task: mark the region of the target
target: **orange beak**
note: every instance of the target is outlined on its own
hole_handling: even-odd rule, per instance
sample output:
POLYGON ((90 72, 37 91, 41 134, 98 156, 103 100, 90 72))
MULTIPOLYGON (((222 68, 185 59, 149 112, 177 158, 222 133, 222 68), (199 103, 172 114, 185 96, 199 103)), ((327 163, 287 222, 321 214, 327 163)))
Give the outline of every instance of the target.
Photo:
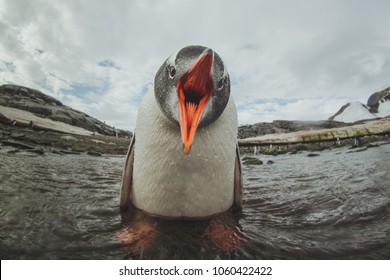
POLYGON ((212 72, 213 56, 213 52, 210 50, 201 55, 199 58, 179 80, 177 83, 177 90, 179 102, 180 120, 180 126, 184 152, 187 156, 190 152, 190 151, 201 117, 205 108, 213 93, 212 72))

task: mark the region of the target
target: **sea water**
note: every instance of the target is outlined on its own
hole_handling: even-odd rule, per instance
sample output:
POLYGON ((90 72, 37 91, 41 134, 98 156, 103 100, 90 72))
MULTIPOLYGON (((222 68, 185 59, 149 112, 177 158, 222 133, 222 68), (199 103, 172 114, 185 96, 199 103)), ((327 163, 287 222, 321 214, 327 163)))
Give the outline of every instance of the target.
POLYGON ((242 212, 222 214, 207 220, 193 221, 165 220, 148 216, 135 208, 124 214, 119 213, 119 200, 124 156, 57 155, 53 154, 37 155, 26 153, 10 153, 2 148, 0 154, 0 259, 390 259, 390 174, 389 170, 390 144, 385 144, 363 150, 340 148, 319 152, 317 157, 308 157, 308 152, 275 156, 256 155, 266 164, 260 165, 243 165, 244 187, 244 203, 242 212))

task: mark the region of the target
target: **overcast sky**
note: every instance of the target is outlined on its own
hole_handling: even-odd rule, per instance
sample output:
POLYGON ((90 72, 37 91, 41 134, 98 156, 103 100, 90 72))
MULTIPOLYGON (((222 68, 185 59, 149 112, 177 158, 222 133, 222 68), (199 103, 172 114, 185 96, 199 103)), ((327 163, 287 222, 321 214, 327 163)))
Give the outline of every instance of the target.
POLYGON ((94 1, 70 0, 0 0, 0 84, 9 83, 18 84, 38 89, 60 100, 65 104, 122 129, 134 129, 138 107, 143 95, 151 86, 157 69, 170 54, 183 47, 192 44, 203 45, 213 48, 224 60, 230 74, 232 83, 232 95, 236 102, 240 125, 278 119, 312 120, 325 119, 337 112, 341 106, 350 101, 366 102, 370 94, 390 85, 390 0, 322 1, 294 1, 290 0, 248 1, 175 0, 163 1, 98 0, 94 1))

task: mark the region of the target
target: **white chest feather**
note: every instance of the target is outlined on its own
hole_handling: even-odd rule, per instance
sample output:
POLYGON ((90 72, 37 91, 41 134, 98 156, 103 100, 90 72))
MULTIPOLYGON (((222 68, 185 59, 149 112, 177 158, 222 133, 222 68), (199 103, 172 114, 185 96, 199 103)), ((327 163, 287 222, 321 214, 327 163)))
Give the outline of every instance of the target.
POLYGON ((152 90, 145 97, 140 108, 137 121, 134 163, 133 183, 131 197, 135 206, 152 214, 174 217, 204 217, 225 211, 233 205, 234 189, 234 166, 236 153, 237 119, 235 107, 231 97, 225 110, 218 120, 208 126, 198 129, 192 146, 190 155, 186 156, 183 152, 179 127, 167 119, 157 106, 152 90))

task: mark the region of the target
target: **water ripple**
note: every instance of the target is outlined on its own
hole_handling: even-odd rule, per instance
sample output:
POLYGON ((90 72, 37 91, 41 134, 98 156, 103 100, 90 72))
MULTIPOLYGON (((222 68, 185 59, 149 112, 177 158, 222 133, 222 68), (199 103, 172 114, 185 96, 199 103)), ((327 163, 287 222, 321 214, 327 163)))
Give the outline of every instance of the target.
POLYGON ((388 170, 389 144, 353 154, 345 149, 321 152, 319 157, 309 157, 305 154, 270 156, 257 156, 265 162, 272 159, 273 165, 243 166, 244 180, 244 208, 242 213, 229 213, 204 221, 168 221, 150 217, 135 209, 123 215, 118 212, 120 186, 124 157, 98 157, 67 155, 62 156, 54 155, 36 156, 1 154, 0 163, 0 220, 1 224, 0 241, 0 255, 2 259, 108 259, 138 258, 149 259, 385 259, 390 258, 390 176, 388 170))

